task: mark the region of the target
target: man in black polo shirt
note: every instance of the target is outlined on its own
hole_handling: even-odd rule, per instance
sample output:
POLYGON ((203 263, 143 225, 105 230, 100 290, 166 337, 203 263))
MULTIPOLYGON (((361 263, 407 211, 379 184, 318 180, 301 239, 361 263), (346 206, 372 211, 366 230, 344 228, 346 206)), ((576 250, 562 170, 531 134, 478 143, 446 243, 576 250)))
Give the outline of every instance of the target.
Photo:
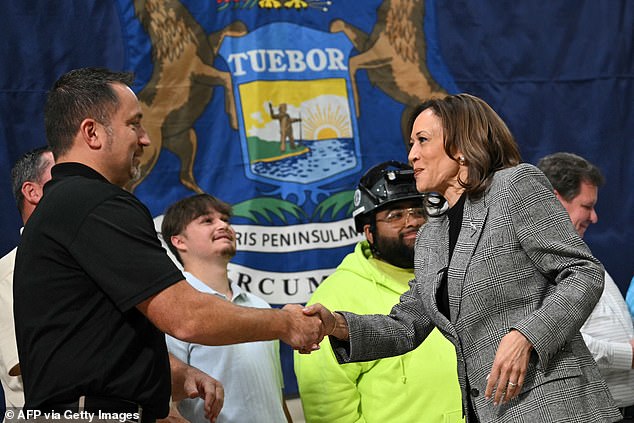
POLYGON ((52 179, 45 187, 43 198, 25 227, 17 254, 14 281, 14 308, 19 356, 22 370, 27 408, 58 409, 92 408, 124 412, 142 406, 144 421, 167 416, 170 391, 169 361, 162 331, 182 340, 209 345, 217 345, 279 338, 294 347, 308 350, 315 347, 325 333, 319 318, 305 316, 298 305, 270 310, 239 307, 193 289, 166 254, 156 236, 150 213, 136 197, 121 188, 138 175, 139 158, 150 141, 141 124, 142 113, 137 98, 131 89, 132 75, 93 68, 70 71, 58 80, 49 94, 45 111, 47 137, 57 163, 52 170, 52 179))

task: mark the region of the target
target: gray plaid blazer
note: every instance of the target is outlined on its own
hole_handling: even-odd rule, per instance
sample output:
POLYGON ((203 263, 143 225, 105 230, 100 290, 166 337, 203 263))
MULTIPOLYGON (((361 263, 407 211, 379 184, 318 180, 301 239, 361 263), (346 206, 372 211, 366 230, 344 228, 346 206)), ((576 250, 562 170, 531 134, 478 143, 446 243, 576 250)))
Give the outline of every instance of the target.
POLYGON ((402 354, 417 347, 436 326, 455 346, 457 355, 457 371, 466 411, 466 395, 470 396, 480 422, 571 422, 588 423, 618 421, 621 417, 578 330, 593 309, 603 290, 603 268, 576 232, 566 212, 553 194, 551 185, 541 171, 528 163, 496 172, 489 190, 478 200, 466 199, 462 226, 451 262, 448 262, 448 220, 446 216, 431 218, 420 230, 416 242, 415 279, 389 316, 344 314, 350 329, 350 342, 333 342, 333 349, 340 362, 372 360, 402 354), (513 328, 524 334, 534 346, 522 391, 518 397, 506 404, 496 406, 484 397, 486 382, 501 338, 513 328), (436 293, 445 270, 448 274, 450 321, 439 311, 436 302, 436 293))

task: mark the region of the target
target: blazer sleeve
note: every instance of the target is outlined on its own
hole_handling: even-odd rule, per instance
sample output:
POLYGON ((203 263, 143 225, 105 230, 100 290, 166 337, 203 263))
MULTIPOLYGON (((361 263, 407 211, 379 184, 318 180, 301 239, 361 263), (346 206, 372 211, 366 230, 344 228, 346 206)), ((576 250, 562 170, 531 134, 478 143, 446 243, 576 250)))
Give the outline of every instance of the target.
POLYGON ((589 249, 576 232, 566 211, 554 195, 551 185, 541 171, 531 165, 520 165, 508 180, 507 190, 510 194, 509 209, 516 234, 522 247, 537 268, 553 284, 547 288, 541 306, 513 327, 526 336, 532 344, 543 366, 548 367, 549 360, 577 333, 592 311, 599 299, 603 289, 603 268, 599 261, 593 257, 589 249))
POLYGON ((409 284, 410 288, 400 297, 400 301, 392 309, 389 315, 359 315, 348 312, 340 312, 346 320, 349 328, 349 341, 343 341, 332 337, 330 340, 333 351, 339 363, 374 360, 404 354, 414 349, 423 342, 435 326, 425 312, 421 296, 418 290, 418 284, 414 278, 409 284))

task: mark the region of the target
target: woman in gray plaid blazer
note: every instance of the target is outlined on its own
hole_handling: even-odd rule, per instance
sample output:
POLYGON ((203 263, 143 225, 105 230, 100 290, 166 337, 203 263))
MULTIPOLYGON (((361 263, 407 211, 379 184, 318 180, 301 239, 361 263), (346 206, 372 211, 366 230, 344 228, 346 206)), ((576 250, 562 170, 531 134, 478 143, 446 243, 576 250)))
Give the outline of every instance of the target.
POLYGON ((340 362, 372 360, 402 354, 417 347, 435 326, 455 345, 458 360, 457 372, 463 395, 463 408, 468 422, 573 422, 586 423, 619 421, 621 417, 580 334, 579 330, 601 295, 603 287, 603 268, 579 237, 545 176, 534 166, 520 163, 519 150, 508 128, 497 114, 482 100, 465 94, 426 101, 412 116, 409 160, 413 164, 418 192, 441 192, 450 206, 449 211, 429 220, 419 231, 416 244, 415 279, 389 316, 375 315, 360 316, 345 312, 332 313, 317 304, 306 310, 308 314, 319 313, 330 333, 333 349, 340 362))

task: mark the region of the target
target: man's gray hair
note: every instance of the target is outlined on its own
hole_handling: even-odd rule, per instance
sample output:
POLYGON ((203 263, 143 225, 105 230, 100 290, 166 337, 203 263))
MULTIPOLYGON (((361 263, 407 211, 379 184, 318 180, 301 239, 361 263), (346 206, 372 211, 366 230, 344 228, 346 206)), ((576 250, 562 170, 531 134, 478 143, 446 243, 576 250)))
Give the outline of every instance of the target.
POLYGON ((585 182, 598 187, 604 184, 604 177, 599 168, 580 156, 572 153, 563 152, 559 152, 544 157, 538 162, 537 166, 547 177, 555 189, 564 200, 570 201, 578 195, 580 191, 581 183, 585 182))
POLYGON ((22 192, 22 187, 25 182, 34 182, 41 183, 44 171, 47 167, 48 162, 45 158, 45 153, 52 151, 46 146, 37 148, 26 153, 16 161, 11 171, 11 175, 12 189, 18 210, 22 214, 24 206, 24 196, 22 192))

